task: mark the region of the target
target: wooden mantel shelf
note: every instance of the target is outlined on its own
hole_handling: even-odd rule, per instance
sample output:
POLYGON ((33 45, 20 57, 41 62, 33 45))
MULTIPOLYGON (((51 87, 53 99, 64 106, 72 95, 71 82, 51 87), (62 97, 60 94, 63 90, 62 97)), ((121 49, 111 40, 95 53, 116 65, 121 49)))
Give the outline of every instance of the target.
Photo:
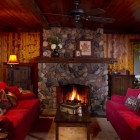
POLYGON ((52 58, 48 57, 44 57, 38 56, 40 57, 36 57, 35 61, 38 63, 112 63, 116 62, 116 59, 112 58, 99 58, 87 57, 83 57, 69 58, 54 58, 50 57, 52 58))

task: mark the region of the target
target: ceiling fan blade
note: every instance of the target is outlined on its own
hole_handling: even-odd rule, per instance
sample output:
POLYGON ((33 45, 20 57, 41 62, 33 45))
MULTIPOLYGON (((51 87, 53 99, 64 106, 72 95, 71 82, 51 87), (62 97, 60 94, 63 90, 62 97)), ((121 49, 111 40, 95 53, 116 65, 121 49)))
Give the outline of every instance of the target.
POLYGON ((95 15, 104 14, 106 11, 100 8, 95 8, 97 9, 93 9, 85 12, 87 13, 85 14, 95 15))
POLYGON ((72 16, 64 14, 60 14, 48 13, 41 13, 44 15, 50 15, 59 16, 70 17, 72 16))
POLYGON ((94 21, 108 23, 113 23, 114 21, 114 19, 112 18, 99 17, 93 16, 87 16, 82 18, 88 21, 94 21))

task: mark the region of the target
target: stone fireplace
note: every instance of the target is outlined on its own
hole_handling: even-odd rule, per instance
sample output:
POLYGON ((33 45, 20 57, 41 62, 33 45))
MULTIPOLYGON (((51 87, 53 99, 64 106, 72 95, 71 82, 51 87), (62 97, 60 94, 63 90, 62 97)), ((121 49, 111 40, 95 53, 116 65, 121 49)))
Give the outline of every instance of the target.
POLYGON ((58 96, 57 87, 70 84, 75 84, 84 85, 88 87, 89 87, 88 100, 88 109, 90 113, 94 113, 99 111, 104 112, 105 108, 104 103, 108 96, 108 62, 102 61, 102 59, 104 59, 103 53, 104 55, 103 42, 103 31, 102 29, 98 29, 95 31, 81 29, 69 28, 53 28, 49 30, 43 30, 43 49, 42 53, 43 57, 47 58, 48 56, 49 45, 47 41, 47 38, 53 36, 57 36, 61 39, 61 43, 63 46, 62 53, 70 54, 70 55, 66 55, 67 57, 65 59, 65 55, 61 55, 61 60, 62 60, 64 56, 65 61, 60 61, 56 58, 57 59, 53 59, 53 62, 46 59, 46 61, 42 61, 42 60, 38 62, 38 96, 40 99, 42 103, 42 109, 45 110, 46 108, 46 112, 49 112, 49 110, 56 110, 58 102, 58 96), (100 58, 99 62, 94 61, 94 62, 86 60, 87 59, 89 59, 89 56, 81 59, 85 61, 76 62, 72 61, 74 57, 72 54, 74 50, 76 50, 77 39, 85 39, 89 39, 93 40, 92 47, 94 54, 91 54, 96 58, 100 58))
POLYGON ((56 109, 57 105, 57 86, 65 85, 70 84, 76 84, 85 85, 89 87, 89 100, 90 104, 88 104, 89 111, 90 113, 94 113, 99 110, 103 111, 105 109, 104 106, 105 99, 107 98, 108 94, 108 66, 107 64, 99 63, 39 63, 38 65, 40 78, 41 80, 42 81, 38 82, 39 88, 39 96, 41 100, 42 98, 42 108, 52 109, 56 109))

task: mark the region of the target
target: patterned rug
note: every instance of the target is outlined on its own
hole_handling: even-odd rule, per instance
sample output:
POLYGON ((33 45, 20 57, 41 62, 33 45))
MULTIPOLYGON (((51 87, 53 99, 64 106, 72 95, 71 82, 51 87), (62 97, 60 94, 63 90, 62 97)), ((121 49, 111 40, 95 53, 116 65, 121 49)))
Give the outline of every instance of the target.
MULTIPOLYGON (((25 140, 55 140, 55 128, 54 117, 40 117, 38 121, 35 123, 30 132, 26 138, 25 140)), ((90 128, 91 126, 90 133, 90 140, 120 140, 120 139, 111 125, 110 122, 107 121, 106 118, 101 118, 97 117, 97 118, 92 117, 91 119, 91 123, 90 128)), ((82 127, 60 127, 59 130, 59 140, 86 140, 86 128, 82 127)))

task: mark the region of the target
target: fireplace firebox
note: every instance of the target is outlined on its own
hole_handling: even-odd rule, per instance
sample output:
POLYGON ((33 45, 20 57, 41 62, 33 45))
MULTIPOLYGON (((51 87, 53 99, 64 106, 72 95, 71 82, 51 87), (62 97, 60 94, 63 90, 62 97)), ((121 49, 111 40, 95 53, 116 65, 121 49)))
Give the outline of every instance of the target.
POLYGON ((56 88, 56 92, 57 106, 61 103, 71 102, 75 103, 79 104, 77 103, 88 105, 89 103, 89 94, 90 90, 89 86, 77 84, 69 84, 65 85, 61 85, 56 88))

